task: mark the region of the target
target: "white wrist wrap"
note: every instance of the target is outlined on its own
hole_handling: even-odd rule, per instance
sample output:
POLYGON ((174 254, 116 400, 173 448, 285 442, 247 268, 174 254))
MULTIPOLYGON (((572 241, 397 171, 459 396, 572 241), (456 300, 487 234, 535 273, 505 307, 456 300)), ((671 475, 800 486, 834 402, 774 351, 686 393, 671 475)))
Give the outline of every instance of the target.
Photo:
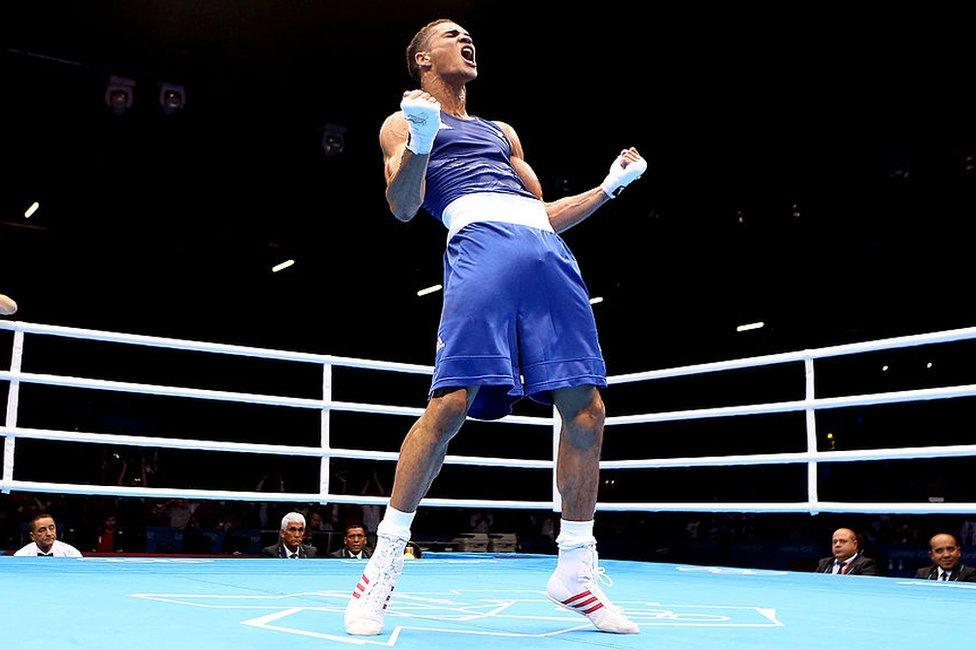
POLYGON ((635 162, 629 163, 625 168, 622 164, 622 158, 618 157, 612 164, 608 175, 601 184, 601 189, 611 198, 615 198, 625 187, 638 178, 647 170, 647 162, 642 158, 635 162))
POLYGON ((400 106, 403 113, 409 124, 410 139, 406 147, 419 156, 429 154, 440 125, 440 108, 438 104, 422 99, 403 99, 400 106))

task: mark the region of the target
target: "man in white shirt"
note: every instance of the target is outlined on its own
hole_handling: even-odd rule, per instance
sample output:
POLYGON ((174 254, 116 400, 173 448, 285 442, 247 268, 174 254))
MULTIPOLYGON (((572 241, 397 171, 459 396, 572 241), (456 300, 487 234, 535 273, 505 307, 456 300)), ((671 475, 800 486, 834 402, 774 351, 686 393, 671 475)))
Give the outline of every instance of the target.
POLYGON ((79 558, 84 556, 74 547, 57 539, 56 523, 50 514, 38 514, 31 522, 30 536, 33 541, 14 553, 14 557, 66 557, 79 558))

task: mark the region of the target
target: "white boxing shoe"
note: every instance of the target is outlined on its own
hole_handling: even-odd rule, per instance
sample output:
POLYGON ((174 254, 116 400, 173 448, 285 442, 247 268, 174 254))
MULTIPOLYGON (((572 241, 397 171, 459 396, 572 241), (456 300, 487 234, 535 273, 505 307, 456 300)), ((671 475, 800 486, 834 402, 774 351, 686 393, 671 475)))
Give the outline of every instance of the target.
POLYGON ((344 615, 345 630, 348 634, 358 636, 370 636, 379 634, 383 631, 384 615, 396 584, 402 572, 404 547, 409 539, 377 533, 377 546, 351 596, 344 615))
POLYGON ((638 625, 626 617, 620 608, 615 606, 603 592, 597 583, 602 582, 608 586, 612 586, 612 580, 598 564, 598 558, 595 541, 582 546, 566 550, 560 549, 557 567, 548 580, 547 595, 553 602, 560 606, 585 616, 599 631, 620 634, 631 634, 640 632, 638 625))

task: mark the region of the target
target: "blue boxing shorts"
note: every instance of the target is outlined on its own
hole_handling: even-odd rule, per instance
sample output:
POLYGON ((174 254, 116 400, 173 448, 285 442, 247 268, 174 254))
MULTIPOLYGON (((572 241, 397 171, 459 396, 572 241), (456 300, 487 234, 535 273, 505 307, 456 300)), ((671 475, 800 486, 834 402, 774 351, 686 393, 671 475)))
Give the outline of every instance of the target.
POLYGON ((444 303, 438 334, 431 395, 439 389, 478 386, 479 391, 468 412, 471 417, 490 421, 510 414, 515 403, 526 395, 541 403, 552 404, 552 390, 583 385, 606 387, 606 371, 587 290, 574 257, 558 234, 525 225, 500 222, 477 222, 465 226, 449 240, 444 260, 444 303))

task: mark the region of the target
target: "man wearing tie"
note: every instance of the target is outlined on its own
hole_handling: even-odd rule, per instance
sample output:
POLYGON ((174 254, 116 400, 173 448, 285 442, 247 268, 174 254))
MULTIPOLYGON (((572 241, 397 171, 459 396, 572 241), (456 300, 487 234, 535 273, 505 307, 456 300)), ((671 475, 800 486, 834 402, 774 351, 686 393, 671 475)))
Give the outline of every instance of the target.
POLYGON ((365 526, 355 523, 347 526, 343 541, 343 546, 335 552, 331 553, 329 557, 335 558, 358 559, 367 559, 371 556, 370 551, 366 548, 367 538, 365 526))
POLYGON ((55 522, 52 516, 48 514, 39 514, 30 521, 30 536, 33 541, 14 553, 14 557, 61 557, 82 558, 82 554, 74 547, 57 539, 57 531, 55 522))
POLYGON ((947 533, 940 533, 932 537, 930 541, 930 556, 934 565, 917 570, 916 579, 947 581, 976 582, 976 568, 965 565, 961 560, 961 547, 955 536, 947 533))
POLYGON ((290 512, 282 518, 278 544, 263 548, 262 555, 266 557, 289 559, 297 559, 314 558, 317 554, 316 547, 302 543, 304 537, 306 524, 304 516, 296 512, 290 512))
POLYGON ((820 560, 817 569, 817 573, 826 573, 842 575, 870 575, 875 576, 880 575, 877 565, 874 560, 864 556, 860 547, 860 543, 856 534, 852 529, 842 528, 835 531, 832 538, 832 556, 820 560))

